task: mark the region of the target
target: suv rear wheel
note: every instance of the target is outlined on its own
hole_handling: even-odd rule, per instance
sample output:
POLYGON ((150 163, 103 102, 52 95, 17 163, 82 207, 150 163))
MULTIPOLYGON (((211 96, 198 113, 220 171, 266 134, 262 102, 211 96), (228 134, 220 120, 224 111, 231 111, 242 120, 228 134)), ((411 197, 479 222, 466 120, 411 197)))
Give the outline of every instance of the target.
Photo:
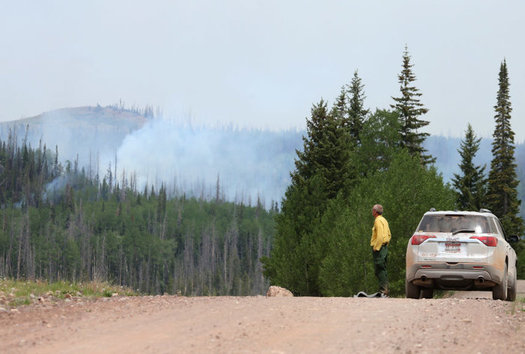
POLYGON ((419 299, 420 297, 420 288, 417 286, 407 281, 406 280, 405 287, 406 298, 419 299))
POLYGON ((516 293, 517 281, 515 276, 514 279, 509 280, 507 296, 506 300, 509 301, 515 301, 516 297, 516 293))
POLYGON ((425 299, 429 299, 433 298, 433 288, 422 288, 421 291, 421 297, 425 299))
POLYGON ((507 266, 505 266, 505 269, 501 283, 495 286, 492 291, 493 299, 496 300, 506 300, 507 298, 508 277, 508 273, 507 266))

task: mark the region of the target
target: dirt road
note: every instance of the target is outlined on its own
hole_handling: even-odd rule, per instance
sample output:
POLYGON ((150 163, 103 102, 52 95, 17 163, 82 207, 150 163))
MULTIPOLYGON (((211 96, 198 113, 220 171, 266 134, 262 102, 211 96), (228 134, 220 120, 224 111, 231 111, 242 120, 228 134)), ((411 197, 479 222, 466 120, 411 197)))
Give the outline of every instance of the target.
POLYGON ((272 353, 368 352, 417 353, 521 353, 525 352, 525 313, 521 302, 511 303, 462 295, 457 298, 418 300, 396 298, 378 299, 354 298, 327 298, 203 297, 193 298, 170 296, 144 297, 117 297, 88 301, 80 298, 57 304, 47 303, 22 307, 17 311, 0 313, 0 353, 94 353, 98 352, 117 353, 249 353, 253 352, 272 353))

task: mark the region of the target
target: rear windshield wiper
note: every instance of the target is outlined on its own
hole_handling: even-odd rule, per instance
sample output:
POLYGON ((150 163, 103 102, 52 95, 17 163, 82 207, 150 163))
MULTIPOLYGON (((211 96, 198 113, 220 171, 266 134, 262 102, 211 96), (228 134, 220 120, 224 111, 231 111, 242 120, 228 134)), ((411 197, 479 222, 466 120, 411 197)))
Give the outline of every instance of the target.
POLYGON ((452 232, 452 235, 455 235, 459 233, 473 233, 477 232, 473 229, 459 229, 457 230, 452 232))

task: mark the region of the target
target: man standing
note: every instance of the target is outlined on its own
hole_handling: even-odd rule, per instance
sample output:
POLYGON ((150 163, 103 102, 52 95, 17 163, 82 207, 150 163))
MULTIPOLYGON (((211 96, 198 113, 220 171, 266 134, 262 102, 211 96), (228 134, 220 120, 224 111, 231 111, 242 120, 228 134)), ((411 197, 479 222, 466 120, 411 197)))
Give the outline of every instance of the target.
POLYGON ((375 273, 379 281, 379 290, 383 296, 388 296, 388 281, 386 265, 387 263, 388 244, 391 238, 391 234, 387 220, 382 216, 383 212, 383 207, 379 204, 375 204, 372 209, 372 213, 375 219, 372 231, 371 243, 373 254, 375 273))

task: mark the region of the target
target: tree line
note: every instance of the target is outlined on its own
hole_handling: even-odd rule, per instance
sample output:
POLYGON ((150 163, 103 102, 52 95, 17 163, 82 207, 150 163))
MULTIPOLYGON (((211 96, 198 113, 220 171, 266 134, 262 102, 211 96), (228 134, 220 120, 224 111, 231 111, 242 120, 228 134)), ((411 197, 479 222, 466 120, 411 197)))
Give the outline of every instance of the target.
POLYGON ((165 187, 146 186, 139 191, 135 182, 124 175, 117 179, 109 167, 105 177, 92 176, 74 162, 59 163, 58 148, 51 152, 44 146, 34 149, 24 142, 20 147, 14 136, 0 143, 0 276, 21 279, 34 279, 79 281, 106 280, 151 294, 176 293, 187 295, 252 295, 265 293, 268 285, 262 274, 261 257, 269 255, 274 231, 274 217, 278 212, 276 203, 267 211, 259 199, 254 206, 224 201, 218 183, 216 197, 213 201, 200 198, 168 195, 165 187))
MULTIPOLYGON (((382 204, 392 233, 392 239, 389 244, 388 269, 391 294, 404 294, 406 246, 422 215, 431 208, 439 210, 453 210, 457 207, 467 210, 479 210, 479 206, 488 207, 501 219, 508 233, 523 234, 523 220, 518 216, 519 208, 516 191, 517 184, 513 152, 513 135, 510 125, 510 108, 506 62, 502 63, 496 107, 493 158, 487 185, 475 182, 467 188, 462 185, 477 178, 485 181, 482 168, 469 166, 472 153, 462 153, 463 160, 461 166, 462 173, 457 175, 453 186, 444 182, 434 165, 435 159, 425 149, 423 144, 428 134, 423 129, 430 123, 422 118, 429 110, 419 101, 422 94, 414 84, 416 78, 408 51, 406 47, 402 57, 402 69, 398 77, 400 92, 388 109, 377 109, 373 113, 365 107, 364 85, 356 70, 350 84, 344 86, 330 109, 324 99, 313 105, 307 123, 307 134, 303 138, 303 149, 297 152, 292 180, 283 200, 281 213, 276 218, 276 235, 270 256, 263 259, 265 274, 272 284, 284 286, 297 295, 348 296, 361 291, 377 291, 377 283, 373 269, 370 239, 373 220, 371 209, 375 203, 382 204), (463 204, 465 200, 475 204, 463 204)), ((474 146, 478 140, 468 130, 464 145, 474 146)))

